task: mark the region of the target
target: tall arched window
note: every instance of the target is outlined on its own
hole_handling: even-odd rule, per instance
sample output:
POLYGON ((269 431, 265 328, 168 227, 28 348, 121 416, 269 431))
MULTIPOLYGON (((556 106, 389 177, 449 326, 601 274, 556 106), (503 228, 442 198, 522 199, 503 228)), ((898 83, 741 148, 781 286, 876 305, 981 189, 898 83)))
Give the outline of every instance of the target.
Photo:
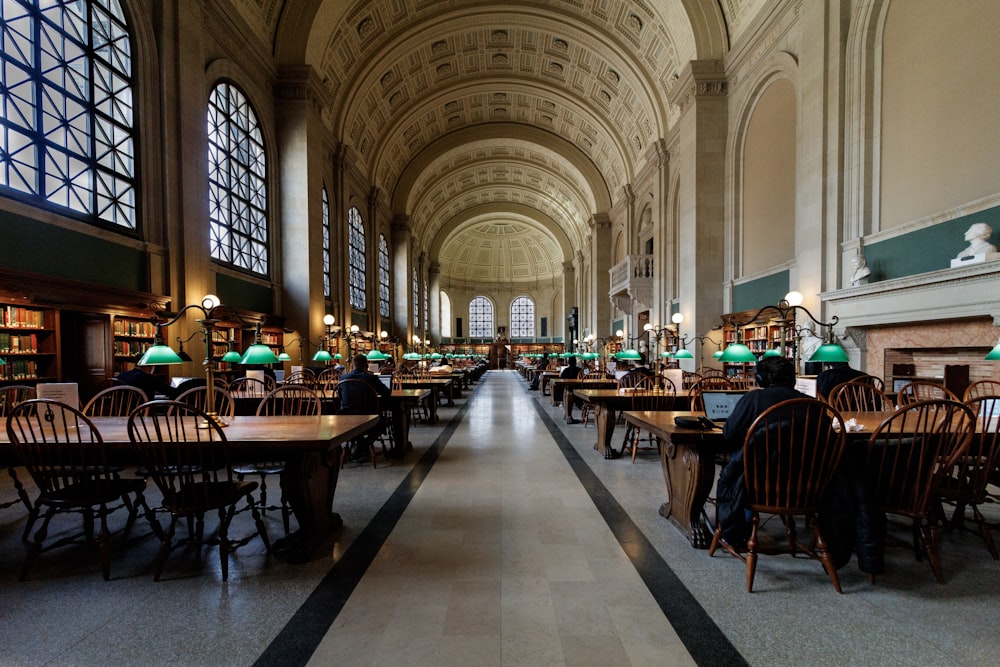
POLYGON ((414 267, 412 275, 412 293, 414 329, 416 331, 420 331, 419 288, 418 272, 414 267))
POLYGON ((350 305, 359 310, 365 310, 367 306, 366 299, 366 241, 362 218, 359 211, 356 207, 351 207, 348 212, 349 256, 349 275, 350 305))
POLYGON ((322 219, 323 267, 323 275, 324 297, 329 299, 331 295, 331 281, 330 277, 331 261, 331 247, 330 214, 328 194, 325 185, 322 189, 322 219))
POLYGON ((4 0, 0 5, 0 192, 36 204, 68 211, 92 223, 108 224, 132 230, 136 229, 135 119, 131 39, 128 24, 118 0, 84 0, 76 2, 54 2, 42 0, 4 0))
POLYGON ((429 331, 431 327, 428 291, 428 281, 425 280, 423 284, 422 296, 423 300, 423 320, 425 329, 429 331))
POLYGON ((384 234, 379 234, 379 313, 381 317, 386 318, 390 317, 390 272, 388 244, 384 234))
POLYGON ((470 302, 469 311, 469 335, 473 338, 492 338, 494 325, 494 311, 492 302, 482 296, 477 296, 470 302))
POLYGON ((440 293, 440 334, 442 338, 450 338, 452 335, 452 329, 451 325, 452 319, 452 311, 450 297, 442 290, 440 293))
POLYGON ((232 83, 222 82, 212 89, 208 104, 208 154, 210 253, 213 259, 256 274, 268 275, 268 236, 266 176, 266 158, 261 130, 256 114, 244 94, 232 83))
POLYGON ((510 314, 510 338, 534 338, 535 334, 535 309, 533 300, 529 297, 525 296, 520 296, 511 303, 510 314))

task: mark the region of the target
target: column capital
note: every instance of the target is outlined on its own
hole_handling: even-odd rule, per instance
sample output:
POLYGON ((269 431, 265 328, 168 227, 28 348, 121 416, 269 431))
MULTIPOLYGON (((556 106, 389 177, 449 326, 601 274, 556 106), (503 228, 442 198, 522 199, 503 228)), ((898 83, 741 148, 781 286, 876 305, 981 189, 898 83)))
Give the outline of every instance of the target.
POLYGON ((294 101, 299 100, 308 102, 311 108, 315 113, 320 114, 333 103, 333 99, 322 79, 310 65, 283 67, 279 70, 277 80, 272 88, 276 99, 284 101, 294 101))
MULTIPOLYGON (((564 261, 562 264, 563 269, 565 273, 575 272, 575 267, 576 259, 568 261, 564 261)), ((580 255, 579 250, 576 255, 578 256, 580 255)))
POLYGON ((588 220, 588 224, 591 229, 595 231, 602 230, 610 230, 612 226, 612 222, 609 215, 606 213, 596 213, 588 220))
POLYGON ((394 235, 399 234, 412 234, 411 220, 410 216, 404 215, 398 215, 392 219, 390 227, 391 231, 394 235))
POLYGON ((694 99, 710 97, 726 97, 728 93, 728 82, 722 62, 717 60, 691 61, 685 65, 676 83, 668 95, 670 103, 678 106, 683 113, 694 99))
POLYGON ((440 263, 436 261, 431 261, 428 266, 428 275, 440 275, 441 271, 441 267, 440 263))

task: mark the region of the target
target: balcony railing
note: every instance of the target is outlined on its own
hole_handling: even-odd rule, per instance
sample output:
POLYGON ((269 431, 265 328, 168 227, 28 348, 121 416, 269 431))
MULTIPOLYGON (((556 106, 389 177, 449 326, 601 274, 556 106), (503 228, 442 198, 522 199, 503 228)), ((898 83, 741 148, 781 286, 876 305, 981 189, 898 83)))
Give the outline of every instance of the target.
POLYGON ((653 297, 654 271, 653 255, 630 255, 609 270, 610 278, 609 296, 613 304, 619 309, 631 314, 631 302, 635 301, 647 308, 652 305, 653 297))

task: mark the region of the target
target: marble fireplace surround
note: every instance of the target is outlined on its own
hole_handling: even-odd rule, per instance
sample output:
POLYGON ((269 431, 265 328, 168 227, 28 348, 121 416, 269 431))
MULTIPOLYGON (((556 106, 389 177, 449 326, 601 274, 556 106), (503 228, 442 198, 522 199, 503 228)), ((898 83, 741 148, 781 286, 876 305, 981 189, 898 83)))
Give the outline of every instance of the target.
POLYGON ((993 261, 965 267, 942 270, 854 287, 821 294, 826 318, 835 315, 840 319, 835 331, 847 350, 854 366, 879 376, 883 374, 885 349, 944 348, 993 348, 1000 336, 1000 262, 993 261))

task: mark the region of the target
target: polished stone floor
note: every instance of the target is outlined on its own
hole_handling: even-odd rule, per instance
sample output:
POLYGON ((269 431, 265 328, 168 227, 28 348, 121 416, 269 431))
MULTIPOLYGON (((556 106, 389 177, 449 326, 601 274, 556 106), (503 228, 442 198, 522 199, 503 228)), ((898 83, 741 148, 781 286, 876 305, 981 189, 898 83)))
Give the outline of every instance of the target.
MULTIPOLYGON (((412 429, 413 450, 403 461, 349 466, 342 472, 334 505, 346 524, 322 556, 302 565, 288 564, 253 541, 230 558, 230 580, 222 583, 216 550, 173 553, 160 583, 152 582, 153 539, 143 530, 113 553, 111 582, 103 582, 95 553, 75 546, 44 554, 25 582, 18 582, 24 509, 15 506, 0 513, 0 665, 671 665, 675 664, 834 665, 993 665, 1000 650, 996 630, 1000 569, 976 534, 959 531, 944 535, 941 548, 947 584, 941 586, 907 548, 908 529, 894 525, 887 572, 872 587, 852 562, 840 571, 845 594, 837 596, 818 563, 802 558, 762 557, 753 594, 744 593, 742 564, 726 555, 694 550, 656 511, 666 492, 656 454, 606 462, 593 451, 594 425, 564 424, 560 411, 513 372, 492 371, 452 407, 440 408, 440 424, 412 429)), ((267 517, 272 537, 281 533, 279 518, 267 517)), ((3 479, 0 500, 11 498, 10 483, 3 479)), ((995 522, 1000 516, 995 505, 986 509, 995 522)))

